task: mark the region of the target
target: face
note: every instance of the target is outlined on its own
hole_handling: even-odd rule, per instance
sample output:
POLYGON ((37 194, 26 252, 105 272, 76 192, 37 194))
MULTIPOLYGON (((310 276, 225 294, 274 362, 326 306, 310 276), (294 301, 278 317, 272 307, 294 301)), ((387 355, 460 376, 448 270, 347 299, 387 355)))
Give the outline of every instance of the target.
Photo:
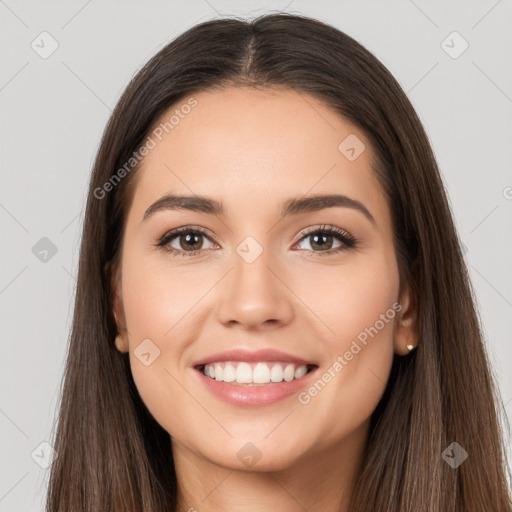
POLYGON ((119 350, 128 351, 135 384, 149 411, 174 440, 197 457, 228 468, 245 468, 259 458, 254 470, 284 469, 321 452, 333 453, 352 437, 365 437, 370 418, 385 389, 394 353, 405 355, 414 320, 408 285, 400 288, 390 208, 371 167, 373 153, 366 135, 308 94, 286 90, 260 91, 250 88, 230 88, 222 91, 195 93, 193 109, 175 105, 156 122, 151 134, 153 143, 138 172, 126 222, 120 264, 116 277, 114 306, 122 338, 119 350), (192 197, 196 201, 178 208, 168 195, 192 197), (180 113, 164 131, 159 125, 168 121, 177 108, 180 113), (198 196, 214 201, 218 209, 198 201, 198 196), (304 201, 314 196, 331 196, 330 200, 304 201))

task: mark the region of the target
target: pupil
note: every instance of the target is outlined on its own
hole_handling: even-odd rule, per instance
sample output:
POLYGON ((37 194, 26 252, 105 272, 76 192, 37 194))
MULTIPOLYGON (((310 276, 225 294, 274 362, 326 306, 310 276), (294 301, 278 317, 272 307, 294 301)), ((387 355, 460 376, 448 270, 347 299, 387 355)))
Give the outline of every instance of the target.
POLYGON ((312 236, 314 242, 315 243, 311 244, 314 249, 315 244, 316 245, 321 248, 328 249, 332 247, 332 235, 325 234, 319 235, 317 234, 312 236), (326 242, 326 238, 330 238, 330 244, 326 242), (324 241, 320 243, 316 240, 321 239, 324 241))
POLYGON ((184 238, 187 244, 194 246, 195 245, 199 245, 196 247, 192 247, 193 250, 200 249, 202 243, 198 242, 198 238, 199 239, 201 235, 196 235, 192 234, 188 233, 190 234, 182 235, 182 239, 184 238), (196 238, 196 243, 190 241, 196 238))

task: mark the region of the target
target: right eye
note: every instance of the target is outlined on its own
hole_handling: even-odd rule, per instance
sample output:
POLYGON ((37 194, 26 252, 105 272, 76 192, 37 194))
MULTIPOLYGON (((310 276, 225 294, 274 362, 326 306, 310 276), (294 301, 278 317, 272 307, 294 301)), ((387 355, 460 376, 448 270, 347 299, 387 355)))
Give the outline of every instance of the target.
POLYGON ((196 255, 203 250, 203 239, 206 238, 211 241, 206 232, 199 228, 183 227, 166 233, 161 237, 156 245, 157 247, 161 247, 168 252, 178 256, 183 256, 188 257, 196 255))

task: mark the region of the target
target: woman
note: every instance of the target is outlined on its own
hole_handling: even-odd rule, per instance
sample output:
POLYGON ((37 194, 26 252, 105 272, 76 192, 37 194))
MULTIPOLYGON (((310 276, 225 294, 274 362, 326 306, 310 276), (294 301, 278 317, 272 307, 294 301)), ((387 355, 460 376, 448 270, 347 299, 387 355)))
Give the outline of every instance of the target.
POLYGON ((404 92, 383 65, 356 41, 331 26, 300 16, 277 14, 253 20, 221 19, 194 26, 156 54, 127 86, 105 130, 91 179, 82 241, 74 319, 71 337, 47 503, 47 511, 281 510, 290 511, 511 511, 503 443, 498 420, 499 399, 492 379, 465 265, 440 175, 425 132, 404 92))

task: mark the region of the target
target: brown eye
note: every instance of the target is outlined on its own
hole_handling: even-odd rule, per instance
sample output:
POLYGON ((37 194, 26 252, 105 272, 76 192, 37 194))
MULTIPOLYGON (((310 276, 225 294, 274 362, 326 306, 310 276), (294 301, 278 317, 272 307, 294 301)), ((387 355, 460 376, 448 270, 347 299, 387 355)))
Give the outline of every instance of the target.
POLYGON ((315 234, 310 236, 309 234, 310 244, 313 249, 317 248, 325 250, 331 249, 333 244, 333 235, 327 234, 315 234))
POLYGON ((203 245, 202 234, 188 233, 186 234, 182 234, 177 237, 178 244, 181 248, 186 250, 190 249, 193 250, 197 250, 201 249, 202 245, 203 245))
POLYGON ((204 244, 205 240, 209 240, 213 245, 213 243, 203 230, 187 228, 182 228, 167 233, 158 242, 157 246, 165 248, 169 252, 177 255, 186 256, 191 256, 200 252, 205 249, 204 244))
POLYGON ((334 254, 346 249, 348 249, 356 246, 357 240, 350 234, 334 226, 322 227, 311 230, 304 236, 302 238, 297 245, 299 245, 305 241, 309 242, 309 248, 305 247, 307 251, 321 255, 334 254))

